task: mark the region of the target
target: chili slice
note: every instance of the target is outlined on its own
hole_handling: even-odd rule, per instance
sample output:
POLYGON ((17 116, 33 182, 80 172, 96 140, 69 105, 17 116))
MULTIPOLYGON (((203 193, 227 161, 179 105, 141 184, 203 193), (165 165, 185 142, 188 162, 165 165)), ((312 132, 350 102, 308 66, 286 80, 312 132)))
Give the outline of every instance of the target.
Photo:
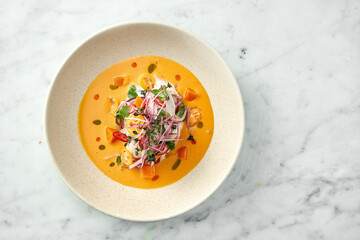
POLYGON ((121 133, 116 131, 116 132, 113 133, 113 136, 117 139, 123 142, 128 142, 127 138, 126 140, 127 136, 125 134, 121 133))
POLYGON ((162 150, 163 151, 156 155, 160 156, 163 155, 167 153, 169 149, 169 146, 168 145, 164 145, 164 149, 162 150))
POLYGON ((163 106, 165 108, 166 107, 166 104, 163 103, 163 102, 161 103, 161 101, 156 98, 156 99, 154 99, 154 101, 158 106, 162 107, 163 106), (164 105, 164 106, 163 105, 164 105))

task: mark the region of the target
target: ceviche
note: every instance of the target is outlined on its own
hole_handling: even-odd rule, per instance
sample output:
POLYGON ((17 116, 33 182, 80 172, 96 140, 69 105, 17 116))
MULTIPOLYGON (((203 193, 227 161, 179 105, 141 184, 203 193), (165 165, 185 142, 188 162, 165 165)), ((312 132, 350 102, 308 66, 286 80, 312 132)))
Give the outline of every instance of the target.
POLYGON ((106 175, 124 185, 141 188, 154 188, 164 186, 179 180, 194 168, 200 161, 205 154, 211 140, 213 131, 213 115, 210 101, 204 88, 192 73, 178 63, 165 58, 154 56, 142 56, 125 60, 108 68, 95 79, 85 94, 79 110, 79 131, 82 142, 90 158, 106 175))

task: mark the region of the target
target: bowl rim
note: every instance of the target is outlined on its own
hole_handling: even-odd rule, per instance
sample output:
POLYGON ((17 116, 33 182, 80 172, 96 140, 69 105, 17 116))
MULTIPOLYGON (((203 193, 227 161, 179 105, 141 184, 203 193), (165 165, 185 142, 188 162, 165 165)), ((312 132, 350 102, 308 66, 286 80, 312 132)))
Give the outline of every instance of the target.
POLYGON ((195 34, 189 31, 174 25, 157 21, 127 21, 108 26, 101 29, 86 38, 74 47, 72 51, 68 54, 54 75, 49 85, 45 103, 43 119, 43 131, 46 148, 57 173, 70 190, 80 199, 89 206, 109 216, 119 219, 137 222, 151 222, 164 220, 178 216, 187 212, 205 202, 224 182, 227 179, 240 155, 241 149, 243 144, 245 132, 245 110, 242 96, 240 88, 233 73, 228 65, 222 57, 211 44, 201 38, 195 34), (49 126, 48 125, 47 120, 50 98, 54 90, 54 86, 59 74, 68 60, 74 55, 79 48, 94 38, 106 32, 120 27, 131 26, 135 26, 137 25, 149 25, 170 28, 188 35, 194 38, 208 48, 220 61, 225 69, 230 75, 237 87, 237 92, 240 98, 242 113, 241 131, 240 141, 236 151, 237 153, 227 171, 222 178, 213 188, 213 189, 193 203, 177 212, 174 212, 166 216, 150 219, 144 219, 126 218, 118 216, 99 207, 91 203, 74 188, 71 185, 60 170, 57 164, 49 142, 48 131, 49 126))

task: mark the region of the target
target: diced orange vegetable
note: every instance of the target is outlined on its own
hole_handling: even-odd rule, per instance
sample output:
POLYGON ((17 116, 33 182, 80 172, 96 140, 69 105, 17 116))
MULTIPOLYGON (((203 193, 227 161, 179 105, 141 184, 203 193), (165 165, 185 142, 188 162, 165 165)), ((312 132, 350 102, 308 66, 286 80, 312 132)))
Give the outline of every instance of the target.
POLYGON ((106 133, 107 141, 110 143, 112 143, 116 141, 117 140, 113 135, 113 133, 117 131, 118 130, 108 127, 106 129, 106 133))
POLYGON ((192 89, 190 88, 186 88, 185 91, 184 96, 185 100, 190 101, 192 101, 197 98, 198 94, 192 89))
POLYGON ((196 125, 201 119, 202 118, 201 109, 197 107, 192 107, 191 109, 190 107, 189 116, 189 127, 192 127, 196 125))
POLYGON ((114 85, 119 86, 117 87, 125 85, 130 81, 127 80, 129 80, 128 76, 117 76, 119 77, 114 77, 114 85))
POLYGON ((138 96, 135 100, 134 103, 139 110, 143 102, 143 99, 142 98, 138 96))
POLYGON ((150 167, 149 165, 144 165, 141 169, 141 177, 147 179, 152 179, 154 177, 155 173, 155 168, 154 166, 150 167))
POLYGON ((183 159, 185 159, 186 160, 188 156, 188 147, 186 146, 184 146, 182 147, 177 150, 178 156, 178 158, 183 159))

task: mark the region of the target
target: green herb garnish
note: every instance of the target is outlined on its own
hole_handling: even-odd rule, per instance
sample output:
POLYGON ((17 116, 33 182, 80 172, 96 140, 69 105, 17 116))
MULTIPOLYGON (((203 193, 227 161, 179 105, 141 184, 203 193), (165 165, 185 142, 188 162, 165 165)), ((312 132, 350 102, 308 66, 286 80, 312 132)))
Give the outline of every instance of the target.
POLYGON ((159 89, 155 89, 151 90, 151 94, 152 93, 158 97, 159 97, 160 101, 166 101, 168 97, 168 94, 166 90, 166 86, 164 85, 162 85, 159 89))
POLYGON ((130 115, 129 112, 129 108, 126 106, 122 106, 116 113, 116 118, 121 118, 119 119, 123 120, 130 115))
POLYGON ((131 85, 131 86, 128 92, 128 98, 134 98, 138 96, 137 92, 136 94, 136 89, 135 85, 131 85))
POLYGON ((174 150, 175 148, 175 142, 173 141, 169 141, 164 143, 169 147, 170 150, 174 150))
POLYGON ((154 154, 151 150, 147 150, 147 156, 149 157, 154 154))

